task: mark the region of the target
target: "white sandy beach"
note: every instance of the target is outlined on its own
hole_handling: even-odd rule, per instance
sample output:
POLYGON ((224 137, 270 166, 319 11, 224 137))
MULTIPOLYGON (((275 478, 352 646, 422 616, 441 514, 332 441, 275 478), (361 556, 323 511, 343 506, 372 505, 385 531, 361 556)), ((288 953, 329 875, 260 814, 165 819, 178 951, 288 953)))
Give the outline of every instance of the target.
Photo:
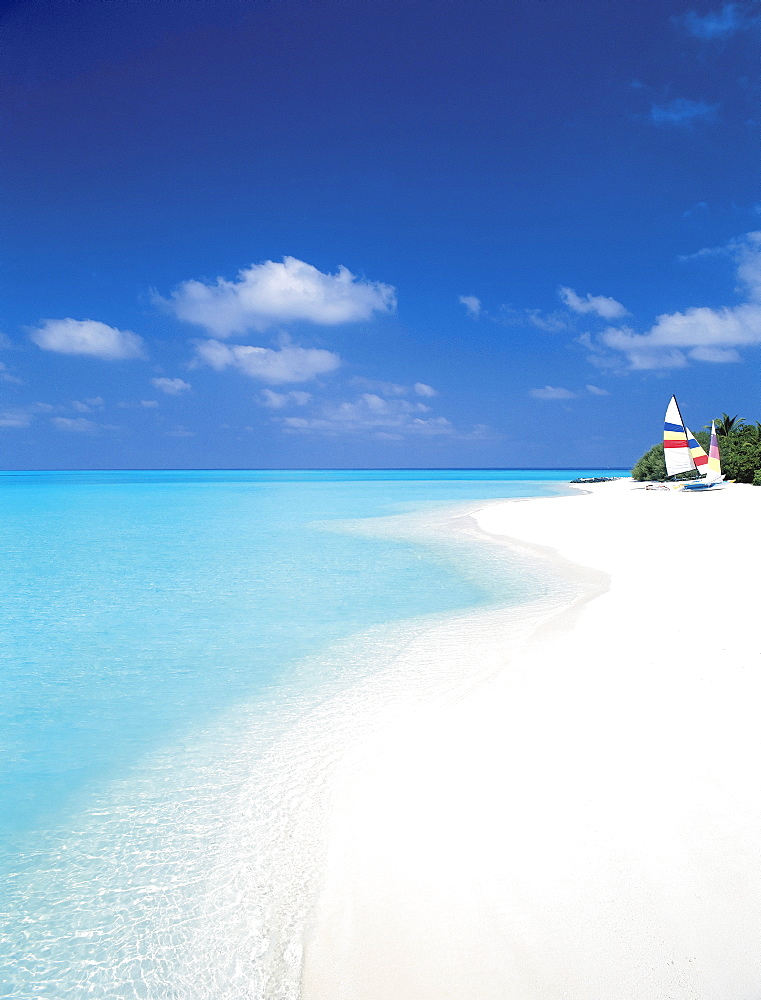
POLYGON ((586 495, 494 504, 474 515, 482 531, 557 552, 557 558, 586 569, 587 603, 557 616, 478 685, 457 699, 444 699, 379 726, 377 733, 347 754, 332 783, 327 867, 306 942, 302 987, 305 1000, 747 1000, 761 991, 761 634, 755 578, 761 563, 758 523, 761 489, 735 485, 703 495, 638 489, 628 480, 594 486, 586 495))

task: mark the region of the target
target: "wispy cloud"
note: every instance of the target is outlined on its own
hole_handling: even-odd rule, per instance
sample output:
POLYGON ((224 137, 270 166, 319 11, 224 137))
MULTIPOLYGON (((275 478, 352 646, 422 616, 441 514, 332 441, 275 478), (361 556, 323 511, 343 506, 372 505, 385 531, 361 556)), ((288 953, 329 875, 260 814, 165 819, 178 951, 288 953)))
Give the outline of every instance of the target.
POLYGON ((51 423, 57 430, 67 432, 83 434, 96 434, 100 428, 99 424, 87 418, 82 417, 72 418, 57 416, 51 418, 51 423))
POLYGON ((73 355, 88 356, 110 361, 140 358, 144 356, 142 337, 128 330, 120 330, 98 321, 66 319, 43 319, 38 327, 30 331, 30 337, 37 346, 44 350, 73 355))
POLYGON ((275 349, 246 345, 227 345, 215 340, 208 340, 196 344, 196 355, 200 361, 219 371, 233 367, 249 377, 274 384, 307 381, 321 374, 326 374, 338 368, 341 362, 338 355, 324 349, 304 348, 290 344, 275 349))
POLYGON ((735 3, 727 3, 722 6, 720 10, 701 15, 691 10, 680 19, 690 34, 697 38, 705 40, 724 39, 750 27, 758 21, 748 15, 748 6, 735 3))
POLYGON ((617 319, 628 314, 626 308, 613 298, 605 296, 594 296, 590 294, 579 296, 571 287, 561 286, 558 291, 558 295, 563 303, 574 312, 580 314, 593 314, 608 320, 617 319))
POLYGON ((0 381, 3 381, 7 383, 14 384, 23 385, 24 381, 16 376, 12 375, 7 369, 7 366, 2 362, 0 362, 0 381))
POLYGON ((398 383, 369 379, 365 377, 358 376, 351 379, 349 385, 363 388, 370 392, 377 393, 383 396, 399 396, 416 395, 430 398, 438 395, 438 391, 426 383, 416 382, 411 386, 398 383))
POLYGON ((22 409, 7 409, 0 412, 0 427, 19 428, 24 428, 29 427, 32 421, 33 417, 29 411, 22 409))
MULTIPOLYGON (((405 389, 405 395, 396 394, 389 397, 375 392, 365 392, 350 400, 331 400, 319 402, 303 415, 274 418, 286 433, 311 433, 331 436, 362 435, 377 439, 400 440, 407 437, 435 437, 454 436, 460 439, 483 437, 487 434, 487 428, 480 426, 466 433, 457 430, 450 420, 433 412, 428 402, 438 393, 425 383, 416 383, 410 387, 396 387, 405 389)), ((278 397, 273 408, 280 408, 281 401, 278 397)))
POLYGON ((375 437, 396 438, 412 435, 419 436, 451 435, 456 430, 449 420, 443 417, 427 416, 431 408, 420 402, 416 403, 405 399, 387 399, 372 393, 364 393, 355 400, 324 404, 315 415, 308 417, 289 417, 282 420, 284 430, 292 432, 315 432, 332 435, 343 434, 369 433, 375 437))
POLYGON ((503 304, 500 309, 498 321, 510 326, 529 326, 550 333, 557 333, 568 329, 569 323, 569 315, 561 311, 547 312, 534 308, 527 308, 519 309, 507 304, 503 304))
POLYGON ((282 262, 266 261, 241 270, 233 281, 220 277, 214 282, 188 280, 177 286, 167 299, 155 294, 153 300, 182 320, 202 327, 217 338, 226 338, 232 335, 265 330, 278 325, 301 321, 328 326, 368 320, 376 313, 391 313, 396 307, 395 289, 389 285, 357 277, 341 265, 335 274, 324 273, 306 262, 287 256, 282 262))
MULTIPOLYGON (((639 334, 629 327, 609 328, 600 335, 599 345, 625 355, 631 369, 658 369, 686 367, 692 361, 712 363, 733 363, 741 360, 740 348, 761 345, 761 232, 751 232, 722 249, 736 258, 739 287, 747 300, 737 305, 720 308, 696 307, 660 315, 647 333, 639 334)), ((595 346, 590 339, 588 346, 595 346)))
POLYGON ((565 400, 575 398, 577 394, 570 390, 560 387, 553 387, 548 385, 542 388, 535 388, 530 390, 529 395, 535 398, 543 400, 565 400))
POLYGON ((461 295, 458 299, 459 303, 465 306, 467 313, 471 318, 476 319, 479 317, 482 311, 482 305, 481 301, 478 297, 469 295, 461 295))
POLYGON ((180 378, 157 377, 151 379, 151 384, 162 392, 169 395, 179 395, 192 389, 191 384, 180 378))
POLYGON ((653 104, 650 111, 650 121, 659 126, 672 126, 688 128, 698 121, 710 121, 715 120, 719 105, 701 101, 695 101, 685 98, 676 98, 662 104, 653 104))
POLYGON ((272 409, 282 409, 293 406, 306 406, 313 398, 310 393, 302 391, 290 391, 285 393, 281 393, 268 389, 264 389, 260 394, 259 401, 262 406, 272 409))
POLYGON ((605 389, 592 384, 587 384, 585 387, 588 392, 592 395, 597 396, 605 396, 609 395, 609 391, 605 389))
POLYGON ((101 397, 91 397, 84 400, 72 400, 70 405, 76 412, 83 413, 88 413, 95 409, 102 409, 104 405, 104 399, 101 397))
POLYGON ((437 396, 438 392, 432 387, 424 383, 416 382, 413 387, 413 391, 418 395, 423 397, 430 398, 437 396))

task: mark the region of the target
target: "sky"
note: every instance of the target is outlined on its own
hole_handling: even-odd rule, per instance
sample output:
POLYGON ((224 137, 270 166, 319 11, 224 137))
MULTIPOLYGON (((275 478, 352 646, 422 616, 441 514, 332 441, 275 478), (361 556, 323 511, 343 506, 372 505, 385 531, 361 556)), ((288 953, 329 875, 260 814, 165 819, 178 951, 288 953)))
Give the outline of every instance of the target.
POLYGON ((628 467, 660 437, 665 406, 674 392, 693 431, 725 412, 761 421, 761 202, 759 150, 760 3, 686 0, 245 0, 5 0, 0 11, 2 66, 0 189, 0 469, 468 467, 628 467))

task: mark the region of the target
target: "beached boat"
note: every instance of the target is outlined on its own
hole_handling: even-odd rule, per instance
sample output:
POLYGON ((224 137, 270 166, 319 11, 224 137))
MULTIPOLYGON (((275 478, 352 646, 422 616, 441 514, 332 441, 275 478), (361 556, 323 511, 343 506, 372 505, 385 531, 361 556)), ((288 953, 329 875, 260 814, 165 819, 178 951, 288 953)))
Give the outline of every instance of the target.
POLYGON ((676 398, 672 396, 665 414, 663 443, 667 474, 670 477, 686 472, 695 471, 700 478, 683 482, 683 488, 692 491, 704 491, 722 486, 724 478, 721 472, 718 442, 714 423, 712 423, 711 440, 708 455, 700 445, 683 420, 676 398))
POLYGON ((715 422, 712 421, 709 451, 705 468, 705 477, 700 481, 685 482, 684 488, 693 491, 705 490, 719 488, 724 484, 724 476, 721 472, 720 455, 718 443, 718 438, 715 427, 715 422))

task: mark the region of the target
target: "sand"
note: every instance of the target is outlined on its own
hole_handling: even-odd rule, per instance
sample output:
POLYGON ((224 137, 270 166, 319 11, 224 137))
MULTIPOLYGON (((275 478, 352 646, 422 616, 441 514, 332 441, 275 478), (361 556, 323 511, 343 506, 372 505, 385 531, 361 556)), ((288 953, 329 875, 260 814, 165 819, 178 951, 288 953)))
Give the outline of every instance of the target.
POLYGON ((383 725, 340 763, 332 782, 326 869, 306 939, 302 984, 304 1000, 757 1000, 761 990, 761 634, 756 576, 761 565, 761 489, 736 485, 706 495, 638 489, 629 481, 617 481, 576 496, 494 504, 473 515, 483 532, 554 551, 558 566, 576 565, 588 599, 539 628, 528 642, 508 650, 498 668, 459 697, 441 700, 383 725))

